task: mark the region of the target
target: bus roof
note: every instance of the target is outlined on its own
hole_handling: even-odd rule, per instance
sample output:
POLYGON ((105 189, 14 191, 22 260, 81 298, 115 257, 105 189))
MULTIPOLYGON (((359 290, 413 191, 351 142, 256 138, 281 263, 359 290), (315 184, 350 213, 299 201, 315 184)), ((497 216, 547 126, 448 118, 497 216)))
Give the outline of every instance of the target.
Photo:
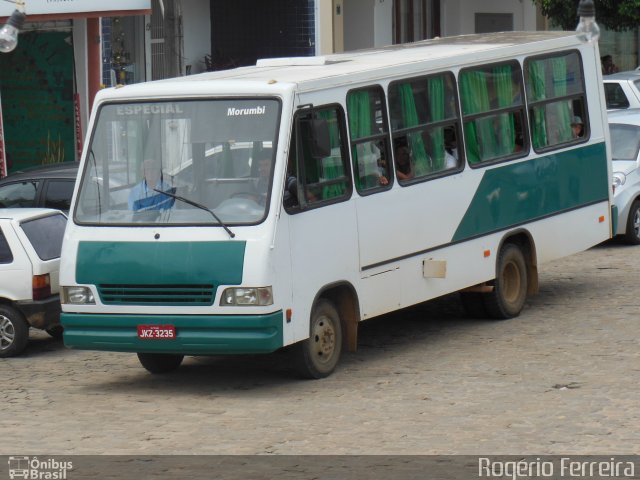
MULTIPOLYGON (((425 60, 429 61, 428 69, 450 68, 464 64, 480 63, 506 55, 513 56, 573 47, 579 45, 575 32, 553 31, 535 32, 507 32, 446 37, 411 43, 323 56, 264 59, 258 60, 257 65, 131 85, 123 88, 113 96, 122 97, 138 96, 145 97, 156 94, 166 94, 173 84, 179 83, 180 92, 184 94, 211 91, 211 86, 198 85, 202 82, 214 82, 220 87, 232 80, 233 89, 239 93, 261 89, 264 93, 295 89, 299 91, 307 91, 315 89, 400 74, 404 75, 426 70, 425 60), (531 44, 537 44, 533 50, 531 44)), ((102 96, 111 96, 108 92, 114 89, 107 89, 102 96)))

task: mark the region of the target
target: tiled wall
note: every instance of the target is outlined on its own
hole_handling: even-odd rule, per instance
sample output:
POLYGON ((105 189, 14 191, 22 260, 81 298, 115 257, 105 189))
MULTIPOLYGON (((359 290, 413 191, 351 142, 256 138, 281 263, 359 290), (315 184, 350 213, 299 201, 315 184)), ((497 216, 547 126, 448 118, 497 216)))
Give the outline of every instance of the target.
POLYGON ((111 34, 112 30, 112 19, 109 17, 104 17, 101 19, 102 51, 102 74, 103 76, 102 83, 108 87, 112 86, 110 77, 112 66, 111 62, 112 54, 111 34))
POLYGON ((289 56, 309 56, 315 54, 314 0, 233 0, 211 0, 212 51, 217 69, 255 64, 256 59, 289 56))

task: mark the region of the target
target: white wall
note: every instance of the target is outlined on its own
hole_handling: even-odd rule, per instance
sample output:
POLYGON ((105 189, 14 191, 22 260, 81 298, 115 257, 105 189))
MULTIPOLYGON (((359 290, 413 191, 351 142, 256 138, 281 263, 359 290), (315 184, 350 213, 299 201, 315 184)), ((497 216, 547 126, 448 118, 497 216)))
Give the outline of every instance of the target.
POLYGON ((211 54, 211 26, 209 0, 182 0, 181 4, 183 20, 183 51, 184 57, 182 62, 183 68, 182 74, 185 74, 186 69, 186 65, 191 65, 191 73, 193 74, 205 71, 205 66, 203 62, 203 57, 207 54, 211 54))
POLYGON ((374 3, 379 0, 345 0, 343 4, 344 14, 344 50, 348 51, 366 48, 371 48, 374 44, 374 3))
POLYGON ((446 36, 475 33, 475 13, 512 13, 514 22, 514 30, 524 30, 531 31, 536 30, 536 10, 535 6, 531 0, 485 0, 481 1, 473 0, 442 0, 442 34, 446 36))
POLYGON ((393 0, 375 0, 374 13, 374 42, 373 47, 379 47, 393 44, 393 0))

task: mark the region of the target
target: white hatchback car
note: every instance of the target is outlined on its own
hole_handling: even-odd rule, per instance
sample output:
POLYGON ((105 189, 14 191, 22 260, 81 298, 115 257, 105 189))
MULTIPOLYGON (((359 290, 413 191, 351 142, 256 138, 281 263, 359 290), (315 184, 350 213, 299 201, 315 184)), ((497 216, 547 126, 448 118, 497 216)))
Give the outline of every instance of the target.
POLYGON ((59 322, 60 315, 59 284, 59 268, 61 249, 67 218, 63 213, 57 210, 37 208, 16 208, 14 209, 0 209, 0 357, 7 357, 19 354, 27 345, 30 327, 44 329, 54 337, 61 337, 62 329, 59 322))
POLYGON ((611 138, 612 154, 612 162, 614 194, 614 203, 618 210, 618 222, 616 234, 624 235, 626 242, 633 244, 640 244, 640 109, 608 112, 608 120, 611 138))

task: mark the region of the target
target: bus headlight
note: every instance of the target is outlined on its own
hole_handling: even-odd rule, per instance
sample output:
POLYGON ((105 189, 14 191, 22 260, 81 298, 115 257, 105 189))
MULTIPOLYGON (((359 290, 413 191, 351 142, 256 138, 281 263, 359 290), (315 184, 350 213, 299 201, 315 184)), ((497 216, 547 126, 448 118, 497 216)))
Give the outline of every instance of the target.
POLYGON ((259 287, 255 288, 249 287, 238 287, 228 288, 224 290, 220 303, 221 306, 263 306, 272 305, 273 303, 272 287, 259 287))
POLYGON ((88 287, 76 286, 72 286, 68 287, 64 286, 61 289, 61 303, 66 304, 80 305, 95 304, 95 300, 92 292, 88 287))

